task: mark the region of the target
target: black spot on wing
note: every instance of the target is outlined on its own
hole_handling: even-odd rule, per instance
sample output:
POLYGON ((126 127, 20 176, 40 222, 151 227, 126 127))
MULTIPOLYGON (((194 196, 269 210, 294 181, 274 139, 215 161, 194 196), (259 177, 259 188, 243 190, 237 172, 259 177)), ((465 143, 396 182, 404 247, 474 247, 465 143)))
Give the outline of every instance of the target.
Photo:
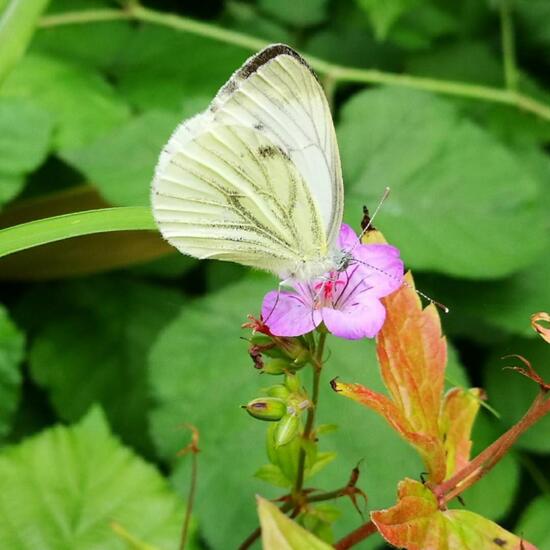
POLYGON ((506 540, 496 537, 493 540, 494 544, 495 544, 500 547, 502 547, 506 546, 507 542, 506 540))
POLYGON ((280 156, 286 159, 286 160, 290 160, 290 156, 280 147, 268 145, 266 146, 262 146, 257 149, 258 153, 260 157, 265 158, 269 158, 271 159, 277 157, 275 156, 280 156))

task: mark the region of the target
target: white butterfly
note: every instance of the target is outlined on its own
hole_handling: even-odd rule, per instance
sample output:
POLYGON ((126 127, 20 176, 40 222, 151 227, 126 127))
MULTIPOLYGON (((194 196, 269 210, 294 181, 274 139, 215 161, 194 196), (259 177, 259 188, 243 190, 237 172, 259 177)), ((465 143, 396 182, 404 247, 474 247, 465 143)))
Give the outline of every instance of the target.
POLYGON ((211 258, 235 262, 275 273, 282 279, 310 280, 334 269, 342 269, 349 258, 337 246, 343 208, 343 186, 339 154, 330 110, 322 88, 311 68, 299 54, 286 45, 276 44, 268 47, 249 59, 220 90, 207 110, 180 124, 161 153, 153 181, 152 202, 154 217, 163 236, 182 253, 202 259, 211 258))

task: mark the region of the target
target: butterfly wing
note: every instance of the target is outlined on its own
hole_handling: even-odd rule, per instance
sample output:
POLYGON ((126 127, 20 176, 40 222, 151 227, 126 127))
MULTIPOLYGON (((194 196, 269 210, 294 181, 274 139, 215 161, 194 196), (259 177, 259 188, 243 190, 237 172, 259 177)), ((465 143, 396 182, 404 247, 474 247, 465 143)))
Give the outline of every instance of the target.
POLYGON ((335 245, 342 216, 343 190, 340 163, 332 120, 323 90, 306 62, 294 51, 284 45, 273 45, 254 56, 238 70, 220 91, 207 111, 182 124, 174 133, 161 155, 153 184, 153 212, 163 236, 181 251, 196 257, 228 260, 274 272, 282 276, 319 274, 327 269, 327 259, 335 245), (309 266, 305 271, 297 266, 309 266))

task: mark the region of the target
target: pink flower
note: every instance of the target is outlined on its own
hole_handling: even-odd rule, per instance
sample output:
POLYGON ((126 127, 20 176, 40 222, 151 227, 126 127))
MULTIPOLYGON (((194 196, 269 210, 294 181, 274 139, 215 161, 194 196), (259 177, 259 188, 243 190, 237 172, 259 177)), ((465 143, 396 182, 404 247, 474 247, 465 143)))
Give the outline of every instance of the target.
POLYGON ((308 283, 298 282, 291 283, 295 291, 271 291, 265 296, 262 306, 262 316, 273 335, 287 337, 300 336, 313 330, 323 322, 331 334, 348 339, 373 338, 383 326, 386 313, 380 298, 389 295, 401 286, 403 279, 403 263, 399 257, 399 250, 392 246, 383 244, 357 245, 357 236, 348 225, 342 224, 339 239, 340 249, 350 251, 357 262, 351 261, 349 266, 341 272, 331 272, 322 277, 308 283))

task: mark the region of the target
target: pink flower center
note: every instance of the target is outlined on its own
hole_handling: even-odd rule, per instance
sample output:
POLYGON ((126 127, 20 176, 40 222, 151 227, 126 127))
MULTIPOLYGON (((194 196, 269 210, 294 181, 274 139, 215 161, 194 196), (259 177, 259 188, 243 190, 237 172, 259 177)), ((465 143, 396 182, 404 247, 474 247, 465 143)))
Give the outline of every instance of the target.
POLYGON ((332 303, 335 294, 337 290, 338 285, 345 285, 344 281, 338 279, 336 273, 330 273, 330 278, 319 282, 315 283, 313 287, 316 293, 315 304, 316 309, 323 307, 328 303, 332 303))

